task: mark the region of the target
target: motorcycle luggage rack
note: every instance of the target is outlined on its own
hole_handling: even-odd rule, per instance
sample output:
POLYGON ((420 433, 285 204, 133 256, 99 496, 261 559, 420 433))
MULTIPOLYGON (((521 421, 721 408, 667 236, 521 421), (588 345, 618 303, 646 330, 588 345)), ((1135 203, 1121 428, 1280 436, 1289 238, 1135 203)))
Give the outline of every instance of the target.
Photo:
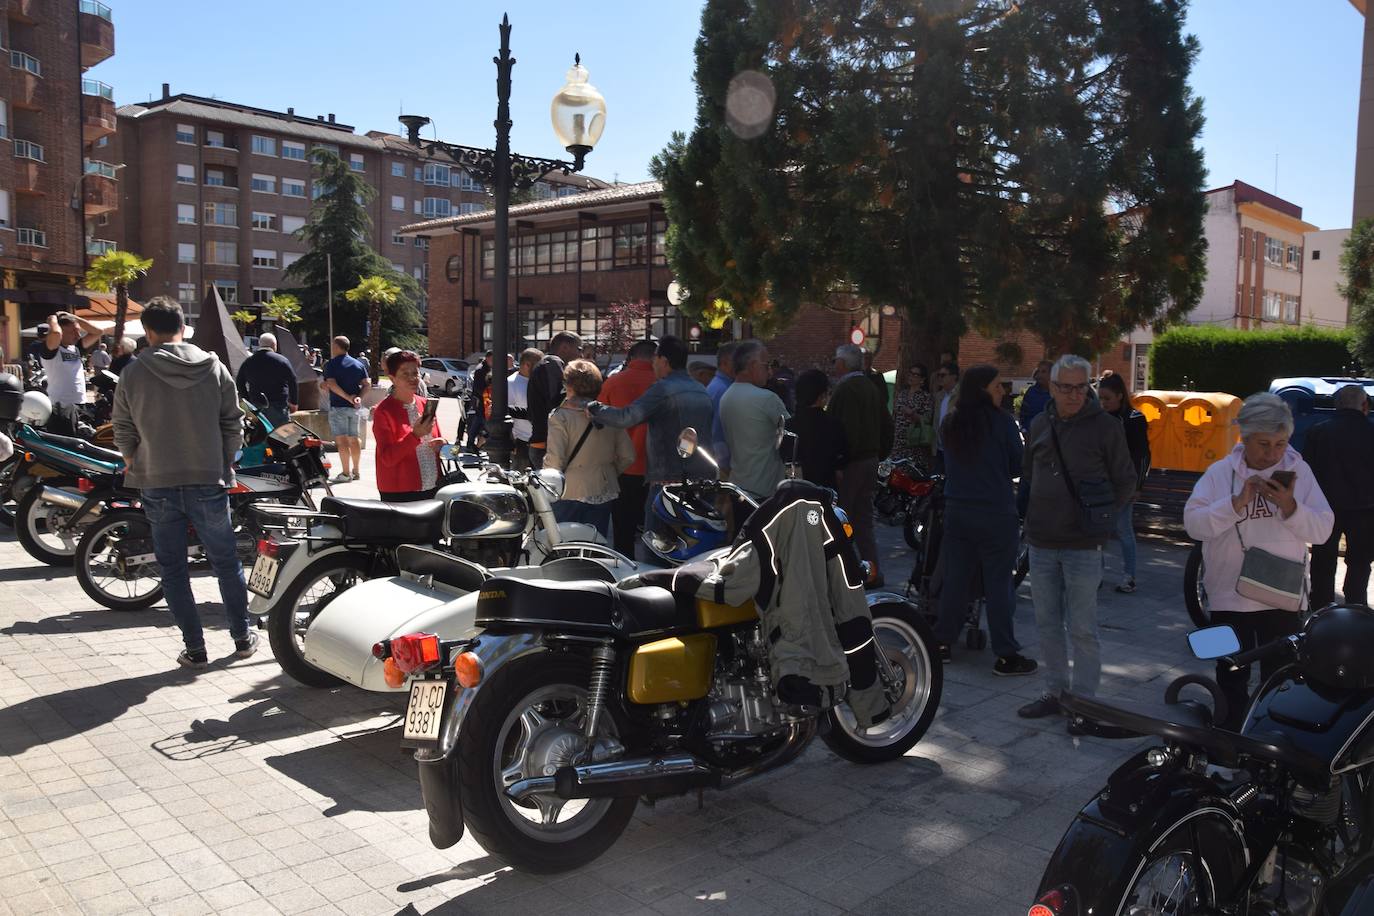
POLYGON ((313 522, 333 522, 342 527, 344 523, 343 516, 299 506, 289 506, 278 504, 252 504, 247 507, 247 511, 262 532, 278 532, 290 535, 293 539, 310 541, 323 539, 309 535, 309 525, 313 522), (302 520, 296 524, 290 524, 293 519, 302 520))

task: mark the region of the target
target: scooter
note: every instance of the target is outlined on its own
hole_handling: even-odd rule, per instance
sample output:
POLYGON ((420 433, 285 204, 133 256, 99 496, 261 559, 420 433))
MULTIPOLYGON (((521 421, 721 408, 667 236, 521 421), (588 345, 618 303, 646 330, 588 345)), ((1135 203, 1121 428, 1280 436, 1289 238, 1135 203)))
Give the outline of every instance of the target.
POLYGON ((1243 653, 1230 626, 1209 627, 1189 634, 1190 647, 1199 659, 1217 658, 1236 667, 1272 658, 1284 662, 1251 699, 1240 732, 1224 730, 1215 723, 1229 720, 1225 697, 1212 679, 1188 674, 1168 685, 1163 712, 1147 712, 1064 693, 1060 703, 1089 733, 1106 731, 1105 737, 1157 736, 1162 743, 1136 754, 1117 769, 1069 827, 1045 870, 1031 916, 1083 916, 1089 914, 1352 916, 1374 912, 1374 666, 1374 611, 1364 606, 1332 606, 1308 616, 1299 633, 1243 653), (1212 697, 1211 705, 1180 696, 1187 685, 1202 685, 1212 697))

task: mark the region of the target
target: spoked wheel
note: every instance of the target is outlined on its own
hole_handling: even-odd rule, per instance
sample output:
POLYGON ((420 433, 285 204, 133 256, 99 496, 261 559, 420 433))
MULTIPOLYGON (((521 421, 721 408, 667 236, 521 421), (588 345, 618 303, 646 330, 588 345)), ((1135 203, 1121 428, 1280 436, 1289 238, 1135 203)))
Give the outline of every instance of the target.
POLYGON ((1196 916, 1215 912, 1215 889, 1211 886, 1206 865, 1199 854, 1191 850, 1179 848, 1171 848, 1146 862, 1135 883, 1127 894, 1122 912, 1127 916, 1196 916))
POLYGON ((87 595, 103 606, 112 610, 139 610, 152 606, 163 598, 163 589, 159 569, 156 563, 150 525, 142 512, 121 509, 104 516, 85 533, 77 548, 75 565, 78 582, 87 595))
POLYGON ((928 497, 915 502, 909 507, 904 520, 903 527, 904 538, 909 548, 919 554, 926 539, 926 535, 934 521, 933 504, 928 497))
POLYGON ((329 687, 341 683, 340 679, 308 663, 304 653, 304 639, 310 625, 318 614, 341 593, 369 578, 370 559, 361 553, 344 553, 325 557, 310 566, 294 580, 282 584, 282 593, 272 606, 268 616, 268 635, 273 654, 285 673, 302 684, 317 687, 329 687))
POLYGON ((0 525, 13 528, 15 516, 16 501, 8 495, 16 472, 21 462, 21 455, 15 454, 0 465, 0 525))
POLYGON ((62 526, 74 515, 75 510, 44 502, 39 498, 43 485, 32 486, 18 504, 15 511, 16 535, 21 545, 30 556, 51 566, 70 566, 73 562, 81 532, 68 532, 62 526))
MULTIPOLYGON (((584 659, 543 654, 513 662, 479 687, 458 742, 458 767, 466 826, 487 851, 522 870, 549 873, 572 869, 593 860, 613 844, 628 824, 636 804, 636 798, 563 799, 549 792, 513 797, 510 791, 524 780, 551 775, 561 767, 586 762, 583 730, 586 723, 590 664, 584 659)), ((621 725, 610 702, 599 717, 592 759, 607 760, 624 753, 619 740, 621 725)))
POLYGON ((830 711, 831 727, 824 737, 829 747, 842 757, 858 763, 876 763, 899 758, 920 740, 935 717, 942 693, 944 668, 934 655, 935 639, 926 621, 909 606, 894 604, 875 609, 873 620, 874 636, 896 679, 889 692, 892 701, 890 717, 867 729, 860 729, 852 711, 844 703, 830 711))
POLYGON ((1204 628, 1211 625, 1210 607, 1206 589, 1203 579, 1205 571, 1203 560, 1201 544, 1194 544, 1186 562, 1184 573, 1184 599, 1188 614, 1197 628, 1204 628))

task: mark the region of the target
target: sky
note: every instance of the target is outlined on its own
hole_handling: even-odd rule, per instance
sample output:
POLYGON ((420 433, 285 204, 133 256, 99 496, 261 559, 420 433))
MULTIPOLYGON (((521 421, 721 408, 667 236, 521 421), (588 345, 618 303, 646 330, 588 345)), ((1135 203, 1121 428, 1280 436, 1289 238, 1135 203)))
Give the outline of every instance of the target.
MULTIPOLYGON (((395 117, 402 112, 429 116, 442 139, 475 146, 494 146, 495 66, 502 12, 509 12, 513 28, 512 146, 515 151, 543 157, 562 156, 550 127, 549 105, 577 51, 608 103, 607 127, 585 170, 598 178, 628 182, 649 179, 649 162, 675 131, 690 132, 695 114, 693 51, 702 3, 697 0, 584 0, 580 4, 529 0, 387 0, 383 2, 303 0, 236 0, 216 14, 192 17, 212 4, 182 0, 110 0, 116 24, 116 55, 89 73, 113 86, 119 105, 159 97, 163 81, 179 92, 311 115, 332 113, 359 130, 402 131, 395 117)), ((1306 220, 1326 229, 1350 225, 1363 20, 1346 0, 1193 0, 1185 28, 1202 43, 1191 82, 1208 118, 1202 139, 1212 189, 1239 179, 1302 206, 1306 220)))

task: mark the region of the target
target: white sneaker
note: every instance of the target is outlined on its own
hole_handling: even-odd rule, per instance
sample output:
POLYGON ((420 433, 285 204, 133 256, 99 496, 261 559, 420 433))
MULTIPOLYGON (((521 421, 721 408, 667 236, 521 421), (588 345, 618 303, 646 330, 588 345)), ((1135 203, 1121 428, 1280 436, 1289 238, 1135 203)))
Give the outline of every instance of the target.
POLYGON ((341 483, 348 482, 354 479, 351 474, 340 472, 331 479, 330 483, 341 483))

